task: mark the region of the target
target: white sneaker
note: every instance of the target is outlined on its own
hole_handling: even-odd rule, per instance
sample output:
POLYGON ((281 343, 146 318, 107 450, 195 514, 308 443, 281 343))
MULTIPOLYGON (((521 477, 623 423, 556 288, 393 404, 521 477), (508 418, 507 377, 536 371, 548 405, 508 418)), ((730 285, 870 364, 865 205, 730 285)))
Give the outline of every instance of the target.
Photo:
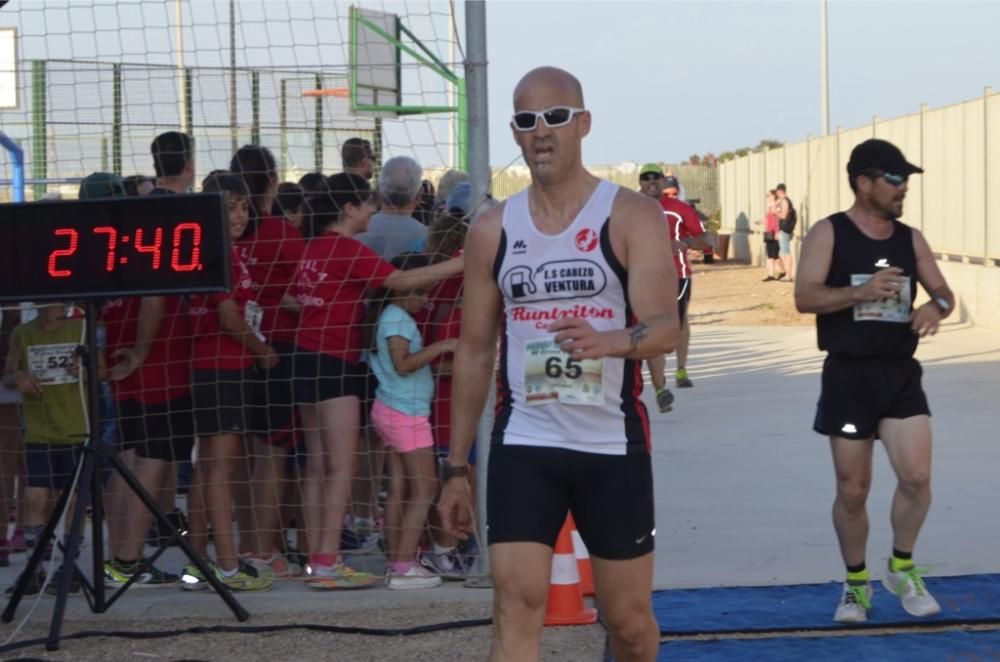
POLYGON ((842 623, 861 623, 867 621, 867 613, 871 606, 871 599, 873 592, 871 585, 867 582, 863 584, 850 584, 845 582, 841 599, 835 612, 834 621, 842 623))
POLYGON ((889 570, 882 581, 884 587, 890 592, 900 598, 902 606, 909 615, 920 617, 933 615, 940 612, 940 605, 928 591, 922 578, 927 569, 914 566, 908 569, 897 572, 889 570))
POLYGON ((388 589, 396 590, 419 589, 439 587, 442 583, 442 578, 432 573, 420 565, 416 564, 405 573, 401 574, 390 571, 387 572, 386 584, 388 589))

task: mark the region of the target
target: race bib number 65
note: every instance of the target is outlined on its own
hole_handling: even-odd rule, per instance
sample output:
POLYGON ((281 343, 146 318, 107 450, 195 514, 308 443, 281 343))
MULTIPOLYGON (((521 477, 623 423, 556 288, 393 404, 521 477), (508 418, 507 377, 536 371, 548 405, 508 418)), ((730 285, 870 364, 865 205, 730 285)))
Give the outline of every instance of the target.
POLYGON ((534 406, 555 403, 574 405, 602 405, 605 401, 603 386, 603 359, 575 359, 565 352, 551 339, 543 339, 526 343, 524 360, 525 372, 524 379, 527 405, 534 406))

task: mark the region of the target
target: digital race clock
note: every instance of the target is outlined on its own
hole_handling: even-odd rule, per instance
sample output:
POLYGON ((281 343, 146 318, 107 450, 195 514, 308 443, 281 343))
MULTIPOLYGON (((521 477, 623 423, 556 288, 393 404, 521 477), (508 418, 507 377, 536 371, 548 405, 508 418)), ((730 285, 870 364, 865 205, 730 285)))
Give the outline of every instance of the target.
POLYGON ((17 203, 0 205, 0 301, 76 300, 108 297, 222 291, 230 289, 230 247, 228 213, 222 193, 98 199, 82 201, 17 203))

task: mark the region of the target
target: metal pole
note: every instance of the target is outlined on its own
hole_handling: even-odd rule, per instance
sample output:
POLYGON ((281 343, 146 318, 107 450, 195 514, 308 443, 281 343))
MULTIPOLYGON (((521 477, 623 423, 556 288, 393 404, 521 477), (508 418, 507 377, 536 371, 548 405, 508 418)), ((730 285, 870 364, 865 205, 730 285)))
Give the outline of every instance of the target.
POLYGON ((239 147, 238 130, 236 65, 236 42, 235 19, 235 0, 230 0, 229 7, 230 67, 230 121, 231 149, 234 154, 239 147))
POLYGON ((985 86, 983 96, 984 137, 983 177, 984 185, 984 214, 983 247, 983 265, 988 266, 991 258, 989 245, 990 235, 989 230, 991 209, 990 204, 989 154, 991 137, 990 132, 989 109, 992 87, 985 86))
POLYGON ((288 164, 287 109, 287 79, 281 78, 279 87, 280 91, 279 122, 280 144, 279 154, 280 166, 280 176, 282 181, 286 179, 288 164))
MULTIPOLYGON (((477 204, 490 189, 490 173, 488 119, 486 21, 486 4, 484 0, 466 0, 465 7, 466 33, 466 60, 464 64, 467 123, 465 134, 468 142, 466 152, 471 188, 471 199, 477 204)), ((487 488, 487 470, 489 458, 490 432, 493 422, 493 408, 489 403, 481 415, 476 441, 477 469, 477 535, 480 544, 474 574, 486 577, 489 571, 489 560, 486 528, 487 514, 486 494, 487 488)), ((472 581, 466 584, 475 586, 489 583, 472 581)), ((462 102, 461 95, 458 102, 461 108, 462 102)))
POLYGON ((260 70, 253 70, 251 73, 252 118, 250 143, 256 146, 260 144, 260 70))
POLYGON ((467 60, 464 62, 468 121, 466 136, 468 141, 467 154, 468 170, 472 189, 472 200, 479 202, 490 189, 490 173, 488 115, 486 20, 486 4, 484 0, 466 0, 466 23, 467 60))
POLYGON ((825 136, 829 134, 830 117, 829 112, 829 80, 828 57, 828 0, 820 0, 821 9, 820 24, 820 66, 821 88, 821 135, 825 136))
POLYGON ((190 133, 190 127, 186 122, 186 114, 185 110, 187 105, 186 94, 187 90, 185 78, 184 48, 183 41, 183 21, 182 0, 175 0, 174 6, 175 8, 176 38, 175 49, 177 54, 178 98, 178 120, 181 126, 181 131, 185 133, 190 133))
POLYGON ((24 202, 24 154, 23 150, 18 143, 0 131, 0 146, 4 147, 10 155, 12 163, 12 202, 24 202))

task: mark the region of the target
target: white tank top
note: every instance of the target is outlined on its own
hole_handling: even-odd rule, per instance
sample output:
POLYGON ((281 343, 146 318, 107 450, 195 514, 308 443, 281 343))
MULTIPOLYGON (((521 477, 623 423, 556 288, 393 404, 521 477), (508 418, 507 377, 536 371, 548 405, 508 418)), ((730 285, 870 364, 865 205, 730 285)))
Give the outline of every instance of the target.
POLYGON ((621 455, 648 451, 649 430, 647 413, 641 401, 641 362, 618 358, 584 361, 574 360, 554 344, 548 325, 566 316, 585 319, 598 331, 623 329, 635 323, 627 295, 627 273, 612 251, 609 233, 610 214, 619 187, 601 179, 592 196, 569 227, 555 236, 538 231, 530 214, 527 190, 508 198, 504 211, 502 236, 493 271, 504 300, 503 324, 500 336, 497 410, 492 443, 553 447, 593 453, 621 455))

